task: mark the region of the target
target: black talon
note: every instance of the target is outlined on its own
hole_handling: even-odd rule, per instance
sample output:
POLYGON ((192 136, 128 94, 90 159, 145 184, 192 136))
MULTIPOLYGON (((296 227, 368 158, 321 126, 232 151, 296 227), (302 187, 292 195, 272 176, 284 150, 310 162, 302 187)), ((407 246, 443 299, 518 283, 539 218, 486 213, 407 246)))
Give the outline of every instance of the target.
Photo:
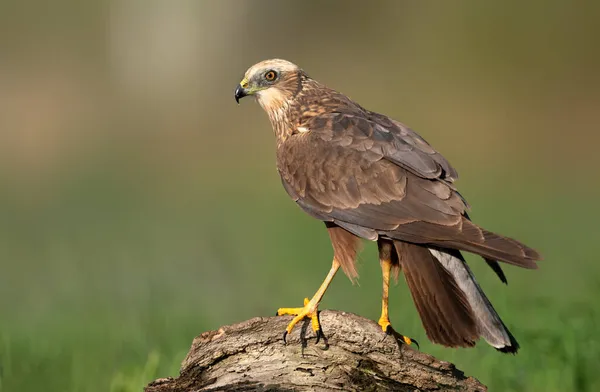
POLYGON ((401 339, 400 340, 402 343, 408 346, 412 346, 414 344, 418 350, 420 350, 420 346, 417 340, 414 339, 401 334, 398 334, 401 339), (406 340, 407 338, 410 342, 411 343, 407 343, 406 340))
POLYGON ((420 347, 418 341, 414 339, 410 338, 412 343, 414 343, 416 345, 417 349, 421 350, 420 349, 420 347))
POLYGON ((322 341, 324 345, 323 350, 327 350, 329 347, 328 339, 327 338, 321 329, 320 329, 316 331, 316 334, 317 338, 315 344, 316 345, 322 340, 322 341))
POLYGON ((286 332, 288 331, 284 331, 283 336, 283 341, 285 346, 287 344, 286 339, 288 333, 286 332))
POLYGON ((327 346, 328 346, 327 339, 321 329, 320 326, 321 325, 320 316, 321 311, 318 310, 317 313, 317 319, 319 327, 315 332, 316 336, 316 340, 315 345, 319 343, 322 337, 327 346))
POLYGON ((393 336, 398 343, 404 344, 408 346, 414 344, 420 351, 420 346, 417 340, 411 338, 401 334, 394 330, 391 325, 387 325, 384 336, 381 340, 380 342, 384 341, 388 335, 393 336), (412 343, 407 343, 406 340, 407 339, 412 343))
POLYGON ((385 334, 384 332, 383 338, 378 342, 380 343, 384 342, 387 338, 389 336, 394 336, 390 333, 387 333, 387 330, 385 334))

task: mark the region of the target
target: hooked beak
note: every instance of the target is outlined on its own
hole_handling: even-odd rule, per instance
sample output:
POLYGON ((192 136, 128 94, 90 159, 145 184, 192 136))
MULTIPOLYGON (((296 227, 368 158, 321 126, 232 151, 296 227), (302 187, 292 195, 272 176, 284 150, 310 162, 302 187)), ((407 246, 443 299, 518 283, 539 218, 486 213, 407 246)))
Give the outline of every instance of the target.
POLYGON ((249 91, 247 90, 248 86, 248 82, 246 78, 244 78, 236 88, 234 93, 236 102, 239 104, 239 99, 249 95, 249 91))
POLYGON ((235 94, 234 92, 236 102, 239 104, 239 99, 244 97, 248 95, 246 90, 240 85, 238 85, 235 90, 235 94))

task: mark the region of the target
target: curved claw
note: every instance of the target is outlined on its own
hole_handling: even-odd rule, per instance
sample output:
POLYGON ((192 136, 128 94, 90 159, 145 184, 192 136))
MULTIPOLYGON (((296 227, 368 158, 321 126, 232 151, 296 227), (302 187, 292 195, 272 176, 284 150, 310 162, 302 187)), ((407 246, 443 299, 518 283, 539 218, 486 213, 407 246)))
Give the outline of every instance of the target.
POLYGON ((418 343, 415 339, 409 338, 411 337, 406 336, 394 331, 395 336, 396 334, 397 339, 401 340, 404 344, 409 345, 409 346, 415 344, 419 349, 419 345, 418 343))
POLYGON ((419 343, 416 340, 409 337, 401 334, 394 331, 392 335, 396 335, 396 339, 409 346, 416 345, 417 349, 420 349, 419 343))
POLYGON ((420 349, 420 346, 417 340, 413 339, 411 339, 412 343, 416 345, 417 349, 421 350, 420 349))
POLYGON ((323 343, 323 350, 328 350, 329 348, 329 346, 328 339, 322 331, 320 328, 318 331, 315 331, 317 338, 315 344, 316 346, 321 340, 323 343))
POLYGON ((308 298, 304 298, 304 307, 300 308, 282 308, 278 309, 276 315, 278 316, 287 315, 291 315, 295 317, 290 321, 287 327, 284 334, 284 343, 287 335, 291 333, 293 329, 297 324, 297 323, 306 318, 309 318, 310 320, 313 331, 317 334, 317 340, 320 337, 318 331, 320 330, 320 326, 318 316, 317 304, 312 304, 308 298))
POLYGON ((399 341, 407 345, 416 345, 417 349, 420 349, 419 343, 416 340, 395 331, 389 322, 383 323, 380 322, 380 324, 385 333, 384 339, 388 336, 393 336, 399 341))
POLYGON ((285 330, 282 337, 284 345, 288 344, 287 343, 286 339, 288 332, 286 331, 285 330))

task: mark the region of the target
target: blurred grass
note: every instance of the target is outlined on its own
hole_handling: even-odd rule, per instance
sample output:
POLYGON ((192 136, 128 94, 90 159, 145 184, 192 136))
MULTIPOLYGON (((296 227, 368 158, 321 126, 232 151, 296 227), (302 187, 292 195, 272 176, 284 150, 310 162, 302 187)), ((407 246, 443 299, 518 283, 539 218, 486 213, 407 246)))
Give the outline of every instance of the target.
MULTIPOLYGON (((594 39, 600 33, 597 3, 460 1, 456 2, 377 2, 368 7, 332 1, 324 3, 221 2, 54 2, 52 6, 8 0, 0 3, 0 75, 0 338, 0 391, 137 391, 154 378, 175 375, 194 335, 258 315, 271 315, 279 306, 294 306, 316 289, 329 267, 332 249, 322 224, 303 214, 285 195, 274 167, 274 142, 266 117, 252 101, 236 107, 231 92, 248 65, 268 57, 284 57, 299 63, 313 76, 353 97, 366 107, 391 115, 416 129, 454 164, 462 176, 457 186, 473 206, 472 217, 484 227, 519 239, 541 251, 545 258, 537 272, 507 267, 508 287, 503 286, 478 258, 468 258, 482 286, 523 347, 517 356, 501 355, 483 343, 471 350, 449 350, 428 343, 403 280, 391 292, 391 321, 402 332, 420 341, 423 350, 452 362, 496 391, 597 391, 600 387, 597 365, 600 361, 600 269, 598 155, 599 54, 594 39)), ((380 273, 373 244, 366 244, 361 260, 359 286, 352 286, 343 275, 336 278, 322 306, 353 312, 375 320, 379 315, 380 273)))
MULTIPOLYGON (((316 289, 329 264, 330 252, 327 236, 320 224, 302 214, 275 185, 258 190, 242 186, 204 195, 196 191, 180 197, 177 205, 155 200, 126 183, 97 178, 78 179, 41 210, 24 211, 20 200, 3 200, 2 260, 11 260, 3 267, 1 303, 5 320, 0 327, 2 391, 49 390, 137 390, 152 378, 174 374, 193 337, 203 331, 258 315, 269 315, 276 307, 293 305, 316 289), (103 184, 103 192, 90 192, 90 184, 103 184), (213 207, 216 199, 223 207, 213 207)), ((539 206, 536 190, 523 185, 521 192, 530 196, 517 201, 510 192, 488 188, 467 194, 476 206, 475 218, 483 224, 501 232, 513 234, 542 250, 547 259, 538 271, 521 271, 508 267, 509 287, 504 287, 477 259, 471 264, 496 307, 523 346, 517 357, 501 355, 483 344, 472 350, 450 350, 431 345, 426 339, 408 293, 402 282, 392 290, 392 320, 401 331, 420 340, 423 350, 456 363, 458 367, 498 390, 595 390, 598 384, 594 365, 600 361, 598 331, 600 312, 594 301, 600 295, 599 266, 593 256, 598 250, 596 222, 600 217, 586 209, 593 200, 581 200, 571 208, 554 211, 552 222, 547 220, 548 206, 566 205, 569 195, 556 194, 539 206), (586 215, 590 227, 581 227, 581 216, 586 215)), ((377 258, 371 243, 362 254, 360 286, 352 286, 343 275, 337 278, 325 299, 323 307, 341 309, 377 319, 380 285, 377 258)))

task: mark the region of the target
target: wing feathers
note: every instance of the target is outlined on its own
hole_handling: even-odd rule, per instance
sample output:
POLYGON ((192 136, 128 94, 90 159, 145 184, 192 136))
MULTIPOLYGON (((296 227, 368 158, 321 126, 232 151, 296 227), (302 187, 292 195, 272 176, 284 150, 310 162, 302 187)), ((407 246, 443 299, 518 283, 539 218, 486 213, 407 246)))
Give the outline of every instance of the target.
POLYGON ((463 250, 478 254, 487 259, 501 261, 527 268, 536 268, 536 262, 541 257, 537 252, 514 240, 485 230, 470 222, 466 214, 467 204, 451 183, 456 173, 443 157, 414 132, 384 116, 355 108, 353 113, 333 113, 312 118, 305 126, 312 131, 290 136, 277 150, 278 168, 287 191, 306 212, 322 220, 335 223, 364 238, 375 239, 379 236, 397 240, 463 250))
POLYGON ((525 268, 533 269, 537 268, 536 260, 542 259, 540 255, 534 250, 513 239, 496 234, 480 228, 462 216, 459 224, 448 226, 428 223, 423 221, 413 222, 403 225, 392 231, 385 233, 380 233, 390 237, 407 241, 426 244, 434 244, 446 248, 453 248, 468 251, 482 256, 489 259, 498 260, 525 268))

